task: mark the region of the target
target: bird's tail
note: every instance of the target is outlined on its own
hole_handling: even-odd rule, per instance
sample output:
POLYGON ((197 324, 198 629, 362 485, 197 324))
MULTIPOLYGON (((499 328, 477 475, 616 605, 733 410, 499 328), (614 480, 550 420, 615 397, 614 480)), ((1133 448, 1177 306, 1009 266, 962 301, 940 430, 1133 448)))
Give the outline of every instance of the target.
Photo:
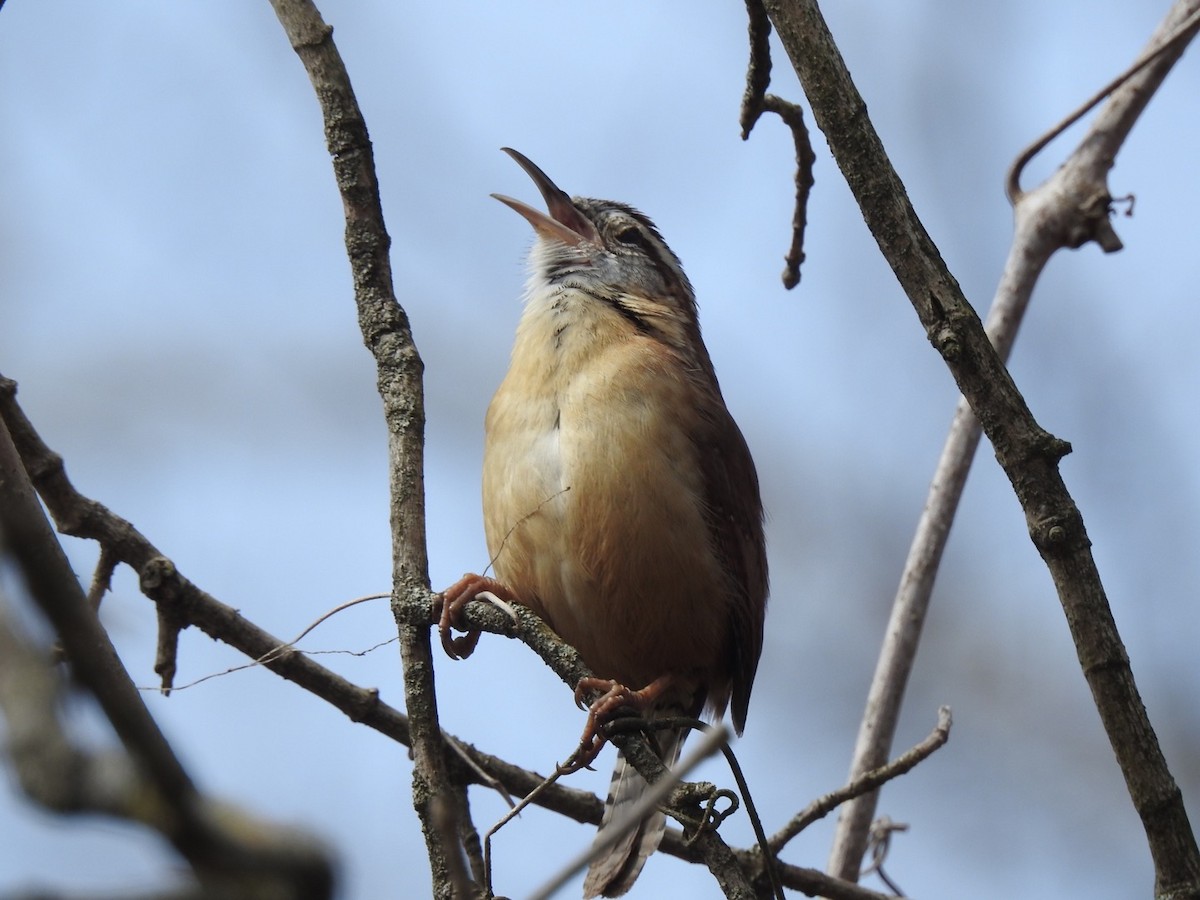
MULTIPOLYGON (((591 863, 584 884, 584 898, 621 896, 631 888, 646 861, 657 849, 665 832, 666 818, 664 813, 655 809, 635 827, 631 828, 607 851, 591 863)), ((600 840, 613 822, 619 825, 649 786, 640 773, 627 762, 623 754, 618 754, 600 827, 596 840, 600 840)), ((677 762, 686 731, 682 730, 663 730, 656 733, 662 760, 668 768, 677 762)))

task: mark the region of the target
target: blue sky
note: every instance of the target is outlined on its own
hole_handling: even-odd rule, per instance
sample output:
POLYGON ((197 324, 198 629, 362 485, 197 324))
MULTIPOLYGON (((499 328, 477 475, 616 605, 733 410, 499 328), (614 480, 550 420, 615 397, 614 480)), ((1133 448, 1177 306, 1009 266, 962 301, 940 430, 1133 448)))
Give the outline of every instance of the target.
MULTIPOLYGON (((498 147, 517 147, 569 192, 629 201, 655 220, 696 286, 704 331, 727 400, 756 457, 769 516, 772 598, 763 658, 740 754, 769 829, 843 780, 889 604, 956 397, 952 382, 872 241, 820 138, 802 285, 789 294, 778 283, 791 215, 792 140, 770 117, 743 143, 736 123, 747 54, 742 4, 397 4, 361 1, 323 4, 372 132, 397 285, 426 365, 429 549, 435 587, 486 564, 478 497, 483 411, 503 373, 519 309, 529 228, 488 193, 537 200, 532 184, 498 147)), ((385 436, 370 358, 357 331, 338 200, 310 86, 266 3, 10 3, 0 14, 0 372, 19 381, 21 402, 81 489, 133 521, 197 584, 283 638, 339 603, 390 587, 385 436)), ((1115 221, 1126 250, 1107 257, 1093 246, 1055 256, 1040 283, 1010 366, 1039 422, 1075 447, 1061 469, 1082 513, 1146 703, 1194 818, 1199 790, 1200 512, 1196 234, 1199 73, 1193 53, 1177 67, 1122 151, 1109 186, 1137 197, 1134 217, 1115 221)), ((880 811, 912 827, 894 840, 887 871, 914 897, 1146 896, 1152 875, 1145 843, 1076 663, 1062 614, 1014 499, 985 442, 951 540, 897 741, 905 747, 926 735, 942 702, 956 713, 950 745, 884 794, 880 811)), ((1134 58, 1167 5, 1051 3, 851 2, 827 9, 832 29, 914 204, 976 309, 987 310, 1011 237, 1001 179, 1013 156, 1134 58)), ((265 816, 312 828, 340 850, 346 898, 423 893, 428 877, 409 796, 406 753, 266 672, 249 670, 148 701, 200 784, 265 816)), ((567 754, 583 723, 566 689, 521 646, 491 637, 468 662, 437 661, 444 727, 483 748, 542 772, 567 754)), ((169 884, 175 863, 156 840, 112 822, 52 820, 7 788, 0 796, 0 892, 31 885, 119 890, 169 884)), ((496 890, 521 897, 590 839, 590 830, 532 809, 496 837, 496 890)), ((103 615, 138 683, 153 685, 154 613, 124 572, 103 615)), ((347 611, 305 641, 314 650, 364 650, 395 634, 386 601, 347 611)), ((400 706, 401 676, 394 643, 364 656, 322 656, 320 660, 400 706)), ((706 872, 656 857, 633 896, 717 896, 706 872)), ((191 632, 182 640, 180 684, 239 663, 238 656, 191 632)), ((785 854, 798 865, 824 866, 833 822, 815 824, 785 854)), ((471 799, 481 829, 503 812, 501 800, 478 790, 471 799)), ((1078 128, 1035 161, 1027 180, 1052 172, 1078 128)), ((778 50, 773 91, 798 99, 799 87, 778 50)), ((610 758, 572 782, 602 792, 610 758)), ((71 541, 71 558, 86 578, 96 550, 71 541)), ((748 826, 729 822, 730 840, 748 844, 748 826)), ((84 716, 83 732, 102 741, 104 729, 84 716)))

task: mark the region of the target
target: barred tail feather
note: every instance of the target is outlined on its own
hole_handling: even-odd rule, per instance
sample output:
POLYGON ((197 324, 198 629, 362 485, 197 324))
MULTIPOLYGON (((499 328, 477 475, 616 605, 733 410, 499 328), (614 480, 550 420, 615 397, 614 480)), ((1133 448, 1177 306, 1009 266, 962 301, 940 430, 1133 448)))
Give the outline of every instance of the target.
MULTIPOLYGON (((584 898, 619 897, 632 887, 646 861, 658 848, 666 829, 666 816, 656 809, 635 827, 627 831, 610 849, 591 863, 584 884, 584 898)), ((622 822, 649 786, 639 772, 619 753, 613 774, 597 841, 612 823, 622 822)), ((670 767, 677 762, 685 733, 681 731, 658 732, 664 764, 670 767)))

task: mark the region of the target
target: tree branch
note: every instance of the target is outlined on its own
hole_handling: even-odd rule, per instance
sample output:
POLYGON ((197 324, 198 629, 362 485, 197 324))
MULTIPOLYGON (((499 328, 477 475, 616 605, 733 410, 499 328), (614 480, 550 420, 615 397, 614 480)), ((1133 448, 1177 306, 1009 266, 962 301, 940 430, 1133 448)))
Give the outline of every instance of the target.
MULTIPOLYGON (((1163 51, 1179 46, 1180 17, 1197 14, 1181 8, 1192 4, 1177 4, 1153 36, 1138 62, 1082 108, 1085 112, 1110 93, 1113 97, 1059 170, 1029 194, 1016 188, 1022 166, 1066 125, 1059 126, 1020 156, 1010 170, 1008 195, 1014 203, 1014 234, 1007 261, 984 327, 1001 360, 1007 360, 1037 280, 1054 251, 1078 246, 1080 235, 1093 235, 1109 247, 1121 245, 1109 222, 1107 174, 1138 116, 1170 70, 1163 51)), ((965 399, 960 399, 902 572, 856 743, 850 774, 852 779, 882 764, 890 751, 902 702, 940 562, 981 434, 980 426, 965 399)), ((877 807, 878 792, 872 792, 848 802, 841 811, 830 857, 830 871, 847 878, 859 871, 868 843, 870 826, 877 807)))
MULTIPOLYGON (((564 642, 534 613, 525 607, 514 604, 512 617, 485 603, 471 603, 462 610, 461 624, 464 628, 517 638, 532 649, 553 672, 570 688, 593 675, 576 650, 564 642)), ((729 898, 754 898, 754 891, 736 857, 716 831, 703 831, 690 842, 698 854, 687 858, 704 862, 729 898)), ((649 783, 653 784, 670 773, 642 733, 613 731, 609 739, 649 783)), ((402 613, 413 626, 435 622, 432 609, 422 610, 409 606, 402 613)), ((678 811, 685 817, 697 818, 700 810, 692 795, 677 794, 675 800, 687 795, 687 805, 678 811)))
POLYGON ((770 79, 771 63, 769 39, 770 22, 760 0, 746 0, 750 46, 746 88, 743 97, 740 119, 742 139, 746 141, 763 112, 772 112, 779 116, 792 133, 797 163, 791 244, 785 258, 786 265, 782 275, 783 285, 790 290, 800 283, 800 266, 805 258, 803 244, 807 221, 807 203, 814 182, 813 169, 816 159, 801 107, 767 91, 770 79))
POLYGON ((931 733, 922 741, 891 762, 859 775, 843 787, 820 798, 796 816, 782 829, 767 841, 771 849, 776 854, 794 837, 810 825, 841 805, 876 790, 887 782, 908 772, 943 746, 949 739, 951 723, 950 707, 939 707, 937 723, 931 733))
MULTIPOLYGON (((390 239, 385 228, 371 143, 344 64, 332 40, 332 31, 309 0, 272 0, 273 8, 312 83, 324 118, 325 135, 346 217, 345 241, 352 272, 360 330, 377 366, 377 381, 389 437, 390 515, 393 543, 393 609, 428 601, 429 585, 425 525, 423 470, 424 415, 422 374, 423 364, 414 344, 408 319, 394 294, 389 257, 390 239)), ((460 833, 459 825, 446 826, 447 815, 465 816, 465 809, 437 807, 436 798, 458 797, 449 775, 437 712, 429 629, 405 625, 397 618, 414 757, 413 801, 420 820, 430 860, 434 897, 450 898, 454 891, 450 859, 459 849, 443 845, 443 835, 460 833)))
POLYGON ((318 899, 333 894, 332 862, 325 850, 309 837, 255 820, 232 807, 216 804, 200 794, 147 709, 75 576, 47 520, 6 424, 0 420, 0 545, 18 561, 30 594, 54 628, 76 679, 93 695, 126 750, 129 759, 85 753, 71 746, 54 719, 56 706, 43 707, 41 718, 32 718, 26 691, 45 697, 54 692, 48 672, 25 681, 37 663, 12 626, 0 627, 0 639, 6 644, 3 683, 0 691, 15 739, 27 746, 13 757, 23 763, 23 782, 33 797, 61 811, 99 810, 153 826, 187 861, 205 892, 233 898, 272 895, 318 899))
POLYGON ((991 443, 1025 513, 1030 534, 1054 580, 1082 668, 1144 828, 1155 866, 1158 897, 1200 894, 1200 858, 1178 787, 1170 774, 1139 695, 1094 562, 1083 521, 1058 471, 1058 461, 1070 448, 1036 423, 979 321, 912 208, 814 0, 765 0, 764 4, 808 96, 815 117, 877 243, 915 309, 930 341, 942 356, 991 443))
MULTIPOLYGON (((1114 97, 1102 118, 1109 120, 1106 128, 1091 127, 1089 134, 1099 141, 1105 171, 1114 163, 1116 154, 1132 127, 1166 75, 1178 60, 1200 27, 1200 9, 1187 0, 1177 0, 1137 60, 1021 153, 1010 167, 1005 183, 1006 195, 1015 208, 1025 195, 1020 186, 1020 177, 1026 165, 1056 138, 1108 97, 1114 97)), ((1119 242, 1116 246, 1107 246, 1097 237, 1103 248, 1108 252, 1121 249, 1119 242)))

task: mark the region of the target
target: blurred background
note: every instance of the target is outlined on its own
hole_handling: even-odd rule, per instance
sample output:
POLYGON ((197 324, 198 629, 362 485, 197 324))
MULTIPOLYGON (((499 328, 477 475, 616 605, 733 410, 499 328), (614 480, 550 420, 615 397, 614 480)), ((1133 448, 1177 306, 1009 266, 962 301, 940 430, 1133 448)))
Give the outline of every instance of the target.
MULTIPOLYGON (((889 605, 957 395, 869 234, 820 137, 801 286, 785 293, 779 280, 792 214, 793 149, 789 132, 768 115, 744 144, 737 123, 748 46, 741 2, 426 4, 328 0, 322 4, 372 132, 398 289, 426 366, 428 523, 432 581, 437 588, 487 564, 478 498, 484 409, 504 371, 519 308, 531 229, 488 192, 538 201, 530 180, 497 148, 518 147, 569 192, 629 201, 653 217, 696 285, 706 337, 727 399, 756 457, 768 512, 773 601, 747 732, 736 746, 769 832, 816 796, 843 784, 889 605)), ((81 490, 134 522, 191 580, 285 640, 337 603, 390 588, 386 445, 372 362, 357 330, 338 199, 311 86, 266 3, 8 2, 0 13, 0 372, 19 381, 21 403, 81 490)), ((1197 235, 1200 73, 1194 49, 1172 73, 1118 158, 1110 189, 1136 195, 1135 216, 1115 220, 1126 250, 1106 257, 1094 246, 1056 256, 1040 283, 1010 366, 1040 424, 1074 445, 1061 468, 1082 512, 1144 699, 1195 821, 1200 817, 1200 614, 1200 457, 1197 235)), ((943 702, 955 711, 950 744, 883 794, 879 811, 911 826, 893 840, 887 873, 913 897, 1149 897, 1153 874, 1144 838, 1080 672, 1056 597, 1011 492, 985 441, 952 536, 897 739, 897 752, 925 736, 943 702)), ((986 312, 1011 239, 1002 176, 1015 154, 1133 60, 1169 4, 1027 0, 998 4, 844 2, 828 5, 829 23, 918 211, 977 310, 986 312)), ((267 672, 251 669, 147 701, 202 787, 274 819, 307 826, 339 850, 345 898, 424 895, 428 868, 410 800, 407 752, 267 672)), ((440 709, 447 731, 543 773, 568 754, 584 721, 563 685, 520 644, 488 637, 468 662, 437 658, 440 709)), ((31 807, 6 778, 0 798, 0 893, 37 887, 118 892, 174 884, 179 864, 153 836, 103 819, 55 819, 31 807)), ((494 839, 496 891, 520 898, 592 838, 592 831, 533 808, 494 839)), ((124 569, 102 614, 137 682, 153 689, 154 613, 124 569)), ((315 651, 364 651, 396 633, 385 600, 340 614, 301 645, 315 651)), ((327 654, 319 660, 401 706, 400 659, 393 642, 362 656, 327 654)), ((656 856, 633 896, 719 896, 706 871, 656 856)), ((239 656, 193 631, 183 634, 178 685, 239 664, 239 656)), ((787 860, 823 868, 834 817, 792 842, 787 860)), ((1032 165, 1024 184, 1047 176, 1081 132, 1077 127, 1032 165)), ((483 830, 504 812, 499 796, 473 789, 474 820, 483 830)), ((776 46, 774 92, 800 100, 799 86, 776 46)), ((96 548, 67 542, 79 576, 89 579, 96 548)), ((603 792, 611 761, 569 783, 603 792)), ((88 740, 110 740, 82 703, 79 729, 88 740)), ((725 826, 731 843, 751 842, 743 819, 725 826)), ((730 781, 714 762, 700 776, 730 781)))

